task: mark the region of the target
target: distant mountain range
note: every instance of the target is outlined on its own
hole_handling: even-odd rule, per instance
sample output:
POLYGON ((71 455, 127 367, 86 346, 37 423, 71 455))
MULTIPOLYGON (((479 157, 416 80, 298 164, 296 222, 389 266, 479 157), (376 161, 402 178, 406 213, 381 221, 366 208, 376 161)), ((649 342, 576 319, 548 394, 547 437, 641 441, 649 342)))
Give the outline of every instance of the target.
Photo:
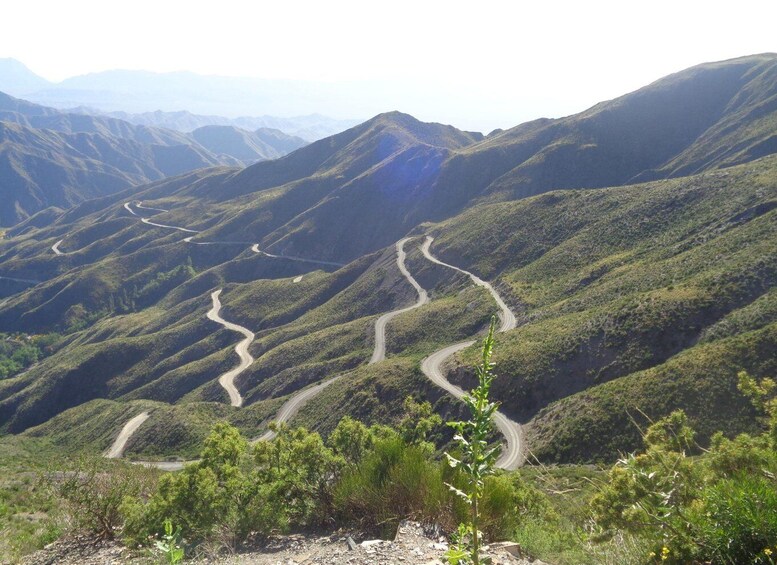
MULTIPOLYGON (((184 132, 190 132, 196 129, 207 126, 231 126, 245 130, 271 129, 278 130, 290 136, 298 137, 310 142, 330 136, 345 130, 358 124, 358 120, 339 120, 318 114, 286 118, 270 116, 227 118, 220 116, 208 116, 198 115, 185 111, 162 112, 158 111, 135 114, 124 112, 110 112, 106 115, 127 121, 134 124, 166 128, 184 132)), ((96 111, 82 108, 82 113, 94 113, 96 111)))
MULTIPOLYGON (((456 414, 459 406, 424 378, 418 360, 485 327, 495 307, 490 296, 464 276, 425 259, 418 248, 426 235, 435 236, 433 251, 446 262, 476 273, 496 286, 519 317, 519 326, 496 337, 494 396, 507 414, 526 425, 530 449, 544 461, 606 460, 637 446, 640 436, 630 418, 658 418, 679 407, 687 410, 702 444, 716 428, 732 433, 756 428, 756 415, 736 389, 736 372, 745 369, 760 378, 777 370, 777 54, 766 54, 693 67, 584 112, 557 120, 539 120, 485 136, 391 112, 277 158, 241 169, 220 167, 194 171, 83 202, 66 211, 45 210, 9 229, 0 244, 0 276, 17 281, 0 288, 8 300, 0 304, 0 330, 68 333, 62 348, 19 377, 0 381, 0 430, 46 436, 72 446, 89 436, 95 450, 105 449, 116 432, 117 422, 146 409, 154 411, 130 451, 158 454, 190 449, 213 418, 227 418, 251 435, 262 431, 282 400, 312 384, 346 374, 301 411, 298 420, 325 432, 345 413, 376 423, 397 418, 406 395, 430 399, 441 413, 456 414), (213 290, 221 288, 225 317, 257 332, 250 349, 256 360, 236 381, 247 406, 233 410, 215 377, 233 364, 234 335, 209 323, 205 317, 213 290), (394 243, 409 236, 407 266, 433 300, 394 319, 387 330, 387 361, 368 366, 377 316, 416 301, 416 293, 396 268, 394 243)), ((472 347, 456 355, 449 378, 468 386, 476 353, 472 347)), ((208 147, 230 147, 237 141, 233 131, 216 129, 208 147)), ((259 143, 237 135, 240 148, 259 143)))
POLYGON ((69 78, 59 83, 52 83, 35 74, 18 61, 11 59, 0 59, 0 91, 45 105, 82 114, 106 114, 135 124, 166 128, 187 132, 206 125, 230 125, 249 130, 264 128, 278 129, 289 135, 312 141, 340 132, 357 124, 358 120, 332 118, 318 114, 285 118, 271 116, 227 118, 222 116, 252 116, 260 109, 263 114, 274 113, 293 116, 295 105, 284 101, 299 101, 300 95, 326 96, 326 84, 316 89, 315 93, 293 82, 221 77, 207 77, 185 72, 160 74, 141 71, 108 71, 69 78))
POLYGON ((116 118, 67 113, 14 98, 0 92, 0 181, 8 205, 0 209, 0 225, 11 225, 49 206, 67 208, 86 199, 111 193, 135 185, 201 168, 223 165, 241 166, 284 155, 306 144, 305 140, 287 135, 277 130, 265 128, 252 132, 229 126, 206 126, 188 134, 161 128, 134 125, 116 118))

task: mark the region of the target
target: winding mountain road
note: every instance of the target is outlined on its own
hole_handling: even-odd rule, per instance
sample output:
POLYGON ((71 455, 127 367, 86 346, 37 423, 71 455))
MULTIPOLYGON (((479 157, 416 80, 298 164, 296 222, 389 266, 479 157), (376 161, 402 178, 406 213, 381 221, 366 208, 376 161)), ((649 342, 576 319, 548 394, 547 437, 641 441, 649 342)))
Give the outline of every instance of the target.
MULTIPOLYGON (((514 470, 521 466, 524 460, 523 451, 523 432, 520 425, 507 417, 501 412, 497 411, 494 415, 493 420, 497 428, 506 439, 507 445, 496 462, 496 467, 508 470, 514 470)), ((431 381, 460 400, 466 393, 460 388, 447 380, 442 371, 442 366, 444 362, 456 353, 476 343, 475 339, 448 346, 434 353, 422 361, 421 370, 431 381)), ((516 317, 491 285, 470 272, 443 262, 434 257, 431 253, 430 248, 433 238, 428 235, 421 249, 425 257, 432 262, 455 270, 469 276, 476 285, 486 288, 491 294, 500 308, 500 316, 502 323, 498 331, 503 332, 516 328, 516 317)))
MULTIPOLYGON (((396 243, 397 258, 396 263, 400 271, 416 290, 418 294, 418 300, 411 306, 389 312, 378 318, 375 327, 375 343, 372 356, 368 364, 372 364, 385 360, 385 331, 387 323, 396 316, 421 306, 429 301, 427 293, 410 274, 405 265, 406 254, 404 250, 404 245, 410 238, 404 238, 396 243)), ((281 408, 274 419, 275 423, 285 423, 291 420, 307 402, 331 384, 340 379, 344 375, 340 375, 333 378, 303 390, 292 396, 281 408)), ((269 430, 254 441, 271 441, 277 434, 269 430)))
POLYGON ((59 247, 63 242, 65 240, 61 239, 60 239, 53 245, 52 245, 51 249, 55 254, 56 255, 65 255, 65 253, 60 250, 59 247))
POLYGON ((181 227, 163 224, 156 223, 146 218, 141 218, 141 221, 146 224, 151 226, 163 228, 176 230, 188 233, 200 233, 199 231, 181 227))
POLYGON ((125 424, 109 450, 105 453, 105 457, 112 459, 122 457, 126 444, 129 439, 135 432, 149 417, 149 412, 146 411, 139 414, 131 419, 125 424))
POLYGON ((219 299, 222 289, 219 289, 211 293, 212 307, 207 314, 207 318, 220 324, 226 328, 240 333, 246 337, 235 347, 235 351, 240 359, 240 364, 236 367, 220 376, 218 380, 220 384, 229 394, 231 405, 237 407, 242 406, 243 399, 234 384, 234 379, 252 364, 254 359, 248 351, 248 348, 255 338, 255 334, 244 327, 224 320, 220 315, 221 304, 219 299))
POLYGON ((415 289, 418 295, 418 299, 413 305, 386 313, 379 317, 375 325, 375 342, 373 354, 369 362, 371 364, 379 362, 385 359, 385 332, 388 322, 395 317, 401 314, 419 307, 429 302, 429 298, 427 293, 410 274, 405 265, 406 254, 404 250, 404 245, 410 238, 404 238, 396 243, 397 258, 396 263, 401 273, 415 289))
MULTIPOLYGON (((284 403, 276 415, 273 421, 279 424, 286 423, 291 420, 310 399, 316 396, 327 387, 340 379, 343 375, 338 376, 305 389, 294 395, 284 403)), ((253 440, 251 443, 263 441, 271 441, 276 437, 277 433, 271 430, 267 430, 264 434, 253 440)))
MULTIPOLYGON (((201 233, 197 230, 194 230, 177 226, 162 224, 153 222, 147 218, 142 217, 132 209, 132 202, 127 202, 122 206, 133 215, 140 218, 142 222, 148 225, 167 229, 171 229, 188 233, 201 233)), ((166 210, 142 207, 138 203, 134 204, 137 208, 141 208, 166 212, 166 210)))
POLYGON ((34 285, 39 284, 43 281, 28 279, 16 278, 12 277, 0 276, 0 280, 6 280, 23 283, 31 284, 34 285))
MULTIPOLYGON (((272 254, 259 249, 259 244, 251 244, 246 242, 238 241, 200 242, 193 241, 194 236, 187 236, 182 240, 186 243, 194 245, 251 245, 250 249, 254 252, 271 258, 284 259, 299 262, 322 265, 340 267, 345 265, 342 263, 291 256, 272 254)), ((127 202, 122 205, 130 214, 139 218, 145 224, 156 227, 175 230, 193 234, 203 233, 200 231, 182 227, 154 222, 147 218, 141 216, 132 208, 133 202, 127 202)), ((134 206, 139 209, 153 210, 159 212, 167 212, 168 210, 157 208, 141 206, 141 201, 135 201, 134 206)), ((61 241, 55 244, 56 247, 61 241)), ((55 253, 62 254, 57 252, 55 249, 55 253)))
MULTIPOLYGON (((220 315, 221 306, 220 297, 222 288, 211 293, 212 307, 207 313, 207 317, 229 329, 240 333, 246 337, 234 348, 241 361, 238 366, 220 376, 219 383, 228 392, 232 406, 240 407, 244 401, 234 384, 234 379, 255 360, 248 352, 248 347, 254 339, 254 333, 243 327, 225 320, 220 315)), ((398 315, 419 307, 429 302, 428 294, 412 276, 406 267, 404 246, 410 238, 404 238, 396 243, 397 258, 396 263, 401 273, 417 292, 418 298, 413 305, 389 312, 379 317, 375 325, 375 345, 369 364, 377 363, 385 359, 386 327, 389 321, 398 315)), ((521 426, 498 411, 494 416, 495 425, 505 438, 508 445, 495 464, 501 468, 511 470, 520 466, 524 459, 522 451, 523 439, 521 426)), ((460 388, 446 380, 441 368, 443 363, 454 354, 474 344, 476 339, 444 347, 423 360, 421 368, 423 373, 434 383, 460 400, 466 393, 460 388)), ((437 264, 450 268, 468 275, 474 283, 485 288, 491 293, 501 310, 502 325, 498 331, 506 331, 515 327, 517 319, 491 285, 469 272, 436 259, 431 253, 430 248, 433 238, 427 237, 421 249, 427 259, 437 264)), ((300 391, 287 400, 275 416, 274 422, 285 423, 291 420, 307 402, 344 375, 340 375, 300 391)), ((145 411, 127 422, 106 456, 110 458, 120 457, 129 438, 149 416, 145 411)), ((181 469, 187 462, 140 462, 142 464, 170 471, 181 469)), ((276 433, 270 429, 252 442, 269 441, 276 437, 276 433)), ((260 251, 257 244, 252 247, 252 251, 274 257, 280 257, 260 251)))
POLYGON ((425 257, 432 262, 452 269, 462 273, 468 275, 475 284, 484 288, 489 292, 497 303, 500 309, 500 318, 502 323, 498 331, 503 332, 515 329, 517 322, 516 317, 490 283, 484 281, 472 273, 460 268, 441 261, 433 256, 430 251, 430 246, 434 239, 433 237, 427 236, 421 250, 425 257))
POLYGON ((138 209, 142 209, 160 212, 168 212, 169 210, 151 207, 147 207, 142 205, 142 201, 137 201, 136 206, 138 209))
MULTIPOLYGON (((248 348, 255 338, 254 333, 242 326, 224 320, 220 315, 221 306, 220 295, 223 289, 219 289, 211 293, 212 307, 206 314, 207 318, 220 324, 226 328, 240 333, 246 337, 234 348, 240 359, 240 365, 219 376, 219 383, 229 394, 231 406, 242 407, 243 399, 234 384, 234 379, 254 362, 254 358, 248 353, 248 348)), ((143 412, 127 422, 109 450, 105 455, 106 458, 120 458, 123 454, 124 449, 128 440, 132 435, 149 416, 149 412, 143 412)), ((139 464, 168 471, 180 470, 187 462, 168 462, 138 461, 139 464)))

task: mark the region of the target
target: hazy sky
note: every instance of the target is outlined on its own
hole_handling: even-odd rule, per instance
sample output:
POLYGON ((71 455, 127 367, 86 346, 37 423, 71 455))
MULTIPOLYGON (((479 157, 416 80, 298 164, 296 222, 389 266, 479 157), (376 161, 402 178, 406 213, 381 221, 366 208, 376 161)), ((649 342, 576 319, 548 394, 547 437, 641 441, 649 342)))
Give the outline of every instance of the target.
POLYGON ((4 3, 0 56, 17 58, 46 79, 58 81, 73 75, 116 68, 164 71, 187 70, 203 74, 326 81, 392 81, 391 89, 379 84, 359 113, 399 109, 418 117, 486 131, 543 116, 555 117, 580 111, 597 102, 626 93, 665 75, 699 63, 770 51, 777 52, 777 2, 770 0, 728 2, 685 0, 640 2, 616 1, 479 1, 394 0, 387 2, 338 0, 312 1, 165 0, 120 2, 106 0, 28 1, 4 3))

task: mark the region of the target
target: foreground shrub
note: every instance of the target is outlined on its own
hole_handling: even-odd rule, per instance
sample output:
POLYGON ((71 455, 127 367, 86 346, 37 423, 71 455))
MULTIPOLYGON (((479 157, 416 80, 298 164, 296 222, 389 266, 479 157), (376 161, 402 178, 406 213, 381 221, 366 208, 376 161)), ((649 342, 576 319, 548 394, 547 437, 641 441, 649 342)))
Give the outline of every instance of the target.
MULTIPOLYGON (((319 434, 310 432, 303 428, 292 429, 283 425, 274 428, 278 436, 271 442, 261 442, 256 445, 253 462, 255 466, 251 475, 252 483, 260 486, 258 496, 251 496, 252 504, 259 504, 254 510, 258 516, 265 516, 267 505, 276 513, 277 527, 285 527, 289 525, 304 526, 325 521, 332 513, 332 489, 339 476, 343 461, 325 446, 319 434)), ((266 516, 261 522, 266 522, 266 516)))
POLYGON ((412 518, 420 520, 443 520, 452 513, 451 500, 443 483, 443 467, 441 463, 433 460, 429 449, 421 445, 409 444, 398 433, 375 440, 373 447, 356 467, 346 471, 335 489, 333 502, 338 522, 356 523, 366 528, 381 528, 387 530, 394 528, 402 518, 412 518))
MULTIPOLYGON (((249 447, 237 429, 225 423, 217 424, 205 442, 200 461, 175 474, 167 474, 160 479, 158 488, 149 499, 126 498, 122 507, 125 518, 124 536, 130 544, 145 544, 163 534, 161 527, 167 521, 179 526, 189 545, 206 543, 234 548, 250 535, 262 536, 310 526, 357 525, 362 528, 393 534, 398 523, 405 518, 437 523, 452 530, 470 511, 444 484, 463 484, 461 472, 436 458, 433 444, 426 441, 427 434, 436 424, 427 404, 408 401, 405 407, 418 418, 404 418, 398 431, 381 425, 370 427, 345 417, 329 438, 328 447, 319 435, 301 428, 273 426, 277 434, 274 440, 249 447)), ((536 498, 514 478, 499 475, 488 477, 483 487, 482 526, 488 536, 506 537, 513 529, 527 506, 536 504, 536 498)))
POLYGON ((67 471, 49 474, 50 485, 55 494, 64 501, 72 524, 77 528, 93 533, 104 539, 112 538, 123 523, 123 515, 120 509, 123 499, 139 499, 150 495, 156 487, 156 474, 145 467, 125 464, 118 467, 101 459, 94 458, 81 460, 67 471))
POLYGON ((698 457, 688 457, 687 452, 692 446, 693 435, 682 412, 676 412, 652 425, 645 434, 646 452, 625 457, 610 470, 607 482, 592 501, 595 519, 607 537, 628 532, 648 542, 654 548, 647 558, 669 563, 707 562, 718 563, 773 563, 772 555, 777 555, 777 453, 774 449, 773 435, 777 425, 777 405, 774 400, 775 386, 771 379, 757 381, 745 373, 740 373, 740 388, 764 415, 764 434, 755 437, 745 434, 730 440, 716 433, 709 451, 698 457))
POLYGON ((755 476, 743 473, 733 478, 724 480, 707 487, 700 497, 703 503, 693 521, 698 523, 698 544, 703 547, 705 556, 715 563, 774 563, 769 554, 777 555, 777 481, 773 478, 755 476))
POLYGON ((127 518, 123 536, 133 544, 146 543, 149 538, 164 533, 160 530, 167 519, 181 527, 189 541, 196 542, 209 538, 218 530, 221 535, 225 532, 232 543, 246 534, 241 516, 249 488, 248 480, 241 466, 248 446, 237 429, 223 423, 216 425, 210 436, 206 439, 201 460, 186 467, 179 473, 164 475, 160 480, 158 489, 147 503, 135 498, 127 498, 121 508, 127 518))

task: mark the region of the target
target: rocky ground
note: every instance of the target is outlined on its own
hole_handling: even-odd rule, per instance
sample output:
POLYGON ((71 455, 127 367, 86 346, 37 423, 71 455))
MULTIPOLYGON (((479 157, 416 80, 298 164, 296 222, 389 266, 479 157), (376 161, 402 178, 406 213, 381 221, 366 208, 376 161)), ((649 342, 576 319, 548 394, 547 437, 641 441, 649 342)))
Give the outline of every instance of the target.
MULTIPOLYGON (((442 565, 444 554, 448 547, 445 539, 434 528, 425 528, 416 522, 405 522, 400 525, 394 541, 369 539, 361 540, 359 535, 340 532, 326 536, 303 534, 274 537, 259 547, 231 555, 202 556, 190 562, 197 564, 247 565, 442 565)), ((125 564, 137 565, 162 562, 160 557, 136 553, 115 542, 96 541, 81 537, 58 541, 28 557, 23 563, 27 565, 92 565, 125 564)), ((533 560, 523 555, 518 544, 504 543, 487 546, 482 555, 491 559, 492 565, 548 565, 538 560, 533 560)))

